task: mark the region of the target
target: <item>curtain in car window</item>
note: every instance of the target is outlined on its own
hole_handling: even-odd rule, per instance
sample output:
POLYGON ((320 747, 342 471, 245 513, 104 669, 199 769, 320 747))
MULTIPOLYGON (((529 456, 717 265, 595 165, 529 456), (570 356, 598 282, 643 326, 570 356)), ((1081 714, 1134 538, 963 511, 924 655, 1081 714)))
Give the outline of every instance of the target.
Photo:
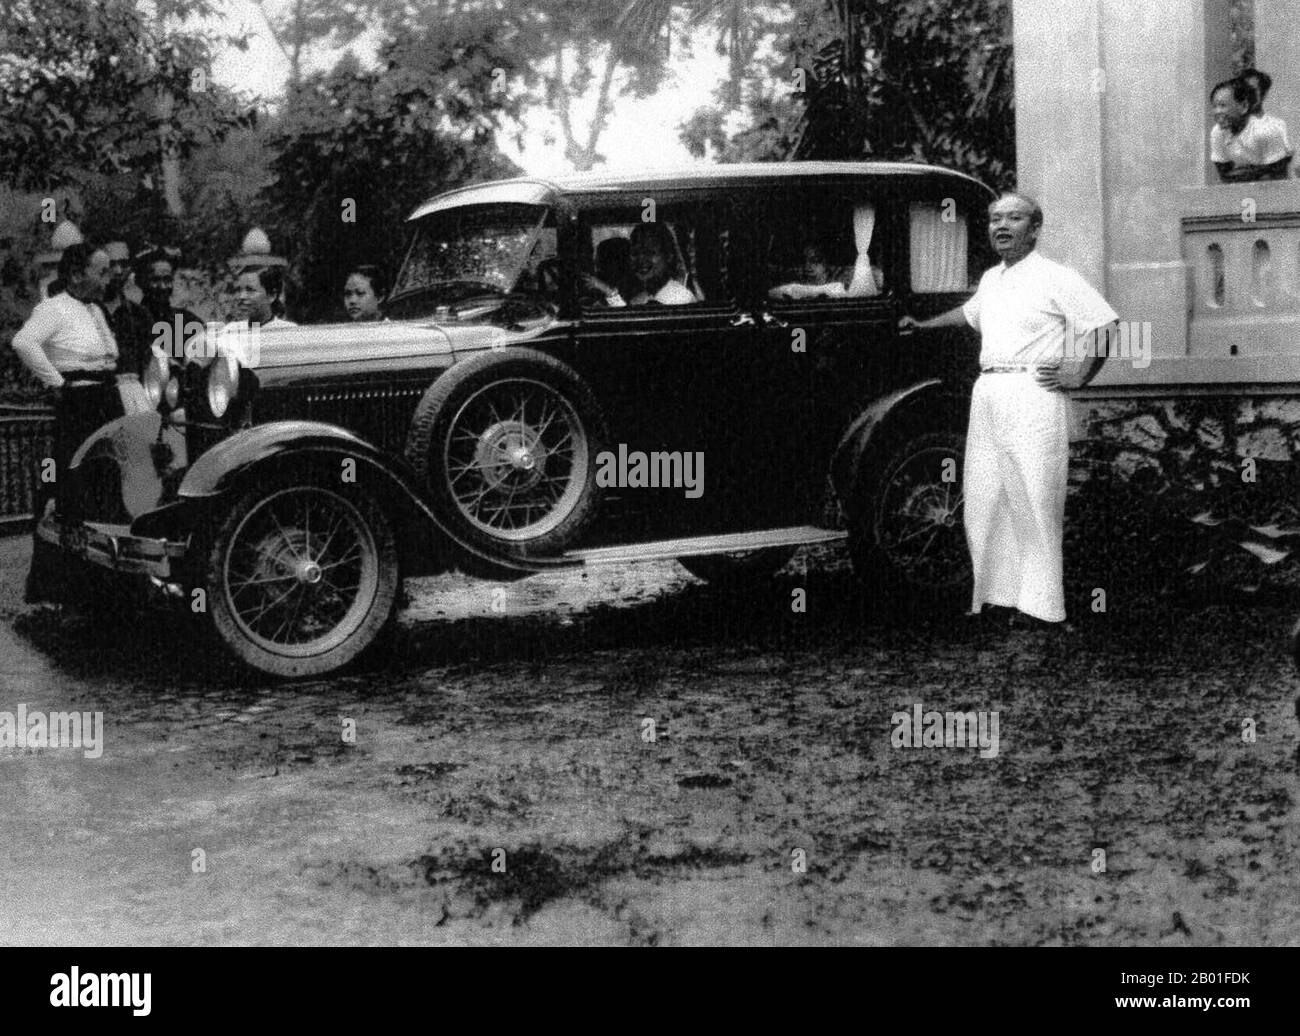
POLYGON ((855 206, 853 212, 854 236, 857 253, 852 279, 846 293, 850 296, 863 296, 879 294, 873 273, 868 252, 874 231, 875 215, 874 206, 867 204, 855 206))
POLYGON ((960 292, 968 289, 967 272, 968 240, 966 221, 950 207, 948 211, 959 218, 944 220, 945 208, 934 203, 913 203, 909 208, 911 285, 914 292, 960 292))

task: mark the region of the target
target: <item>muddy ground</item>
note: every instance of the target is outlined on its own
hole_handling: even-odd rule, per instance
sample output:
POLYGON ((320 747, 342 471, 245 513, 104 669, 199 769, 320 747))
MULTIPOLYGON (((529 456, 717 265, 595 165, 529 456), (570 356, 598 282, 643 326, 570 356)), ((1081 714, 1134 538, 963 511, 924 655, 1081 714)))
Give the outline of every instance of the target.
POLYGON ((1089 577, 1072 574, 1073 636, 1003 631, 983 641, 948 618, 880 617, 832 551, 790 568, 763 593, 734 595, 700 584, 673 563, 599 569, 505 586, 452 578, 412 582, 413 603, 384 659, 345 676, 288 686, 241 677, 189 650, 185 625, 125 599, 117 615, 87 618, 21 604, 28 541, 0 539, 0 709, 103 711, 107 734, 100 759, 72 749, 0 750, 0 944, 272 944, 610 943, 615 944, 1300 944, 1300 813, 1297 809, 1297 690, 1286 635, 1300 605, 1296 594, 1223 592, 1213 599, 1114 592, 1104 613, 1091 613, 1089 577), (892 747, 892 714, 927 708, 999 713, 999 752, 892 747), (791 611, 792 590, 807 590, 807 612, 791 611), (342 739, 343 720, 355 720, 356 743, 342 739))

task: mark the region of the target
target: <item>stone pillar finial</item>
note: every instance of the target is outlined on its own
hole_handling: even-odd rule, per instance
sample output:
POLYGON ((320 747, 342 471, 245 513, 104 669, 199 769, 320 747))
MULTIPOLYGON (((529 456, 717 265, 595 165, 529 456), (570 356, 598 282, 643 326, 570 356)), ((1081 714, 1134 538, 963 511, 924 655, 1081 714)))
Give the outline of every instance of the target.
POLYGON ((284 257, 273 255, 270 239, 260 227, 253 227, 246 233, 241 244, 240 253, 227 261, 231 270, 237 273, 243 270, 259 270, 270 267, 283 267, 288 265, 288 261, 284 257))

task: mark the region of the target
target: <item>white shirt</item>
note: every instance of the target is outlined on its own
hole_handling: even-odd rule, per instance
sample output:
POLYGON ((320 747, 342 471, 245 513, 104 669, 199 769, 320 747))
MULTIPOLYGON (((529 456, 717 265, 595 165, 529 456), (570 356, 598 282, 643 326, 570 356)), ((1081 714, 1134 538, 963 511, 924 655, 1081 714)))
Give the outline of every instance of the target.
POLYGON ((114 370, 118 356, 117 344, 102 311, 97 306, 79 301, 64 291, 37 304, 28 319, 12 339, 13 348, 26 367, 44 384, 51 387, 60 387, 65 383, 61 370, 114 370))
MULTIPOLYGON (((1004 262, 984 273, 975 295, 962 307, 967 322, 981 333, 980 365, 1053 363, 1067 355, 1066 342, 1067 328, 1077 338, 1119 319, 1113 308, 1075 271, 1033 252, 1009 268, 1004 262)), ((1069 354, 1076 357, 1079 351, 1072 349, 1069 354)))
POLYGON ((1292 152, 1285 122, 1274 115, 1250 115, 1239 134, 1232 135, 1216 124, 1211 131, 1211 161, 1217 163, 1231 162, 1236 165, 1264 166, 1277 162, 1289 156, 1292 152))
POLYGON ((680 282, 670 279, 652 296, 643 291, 630 300, 629 305, 641 305, 653 302, 671 305, 694 303, 698 301, 695 296, 685 285, 680 282))

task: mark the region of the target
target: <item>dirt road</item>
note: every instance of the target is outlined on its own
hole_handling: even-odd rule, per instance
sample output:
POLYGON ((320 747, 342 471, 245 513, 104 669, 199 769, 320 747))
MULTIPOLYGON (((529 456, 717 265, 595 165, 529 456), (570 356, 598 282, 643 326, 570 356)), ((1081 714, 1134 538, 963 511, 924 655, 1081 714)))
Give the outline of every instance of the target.
POLYGON ((1300 814, 1297 810, 1297 681, 1283 642, 1293 614, 1287 603, 1233 599, 1211 606, 1176 600, 1114 602, 1104 615, 1086 611, 1087 586, 1071 587, 1079 630, 1062 642, 1032 632, 999 633, 984 643, 949 621, 866 621, 863 594, 839 566, 790 571, 756 596, 719 593, 666 563, 541 578, 503 588, 456 578, 413 583, 414 602, 384 660, 343 677, 295 685, 261 683, 196 660, 171 615, 124 606, 115 617, 72 617, 20 603, 28 543, 0 540, 0 709, 102 711, 103 755, 68 748, 0 749, 0 943, 183 944, 419 943, 1300 944, 1300 814), (900 747, 896 715, 916 709, 998 714, 998 749, 900 747), (807 612, 791 611, 793 590, 806 589, 807 612))

